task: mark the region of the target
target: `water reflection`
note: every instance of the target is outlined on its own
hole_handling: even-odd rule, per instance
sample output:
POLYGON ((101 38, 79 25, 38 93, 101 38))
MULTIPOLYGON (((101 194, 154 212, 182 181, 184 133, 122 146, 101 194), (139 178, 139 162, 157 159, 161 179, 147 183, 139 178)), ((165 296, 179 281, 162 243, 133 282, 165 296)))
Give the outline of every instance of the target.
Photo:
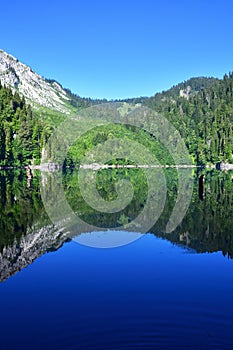
POLYGON ((198 187, 199 197, 202 201, 204 198, 204 174, 200 175, 200 176, 198 180, 198 187))
MULTIPOLYGON (((40 193, 40 173, 34 173, 30 180, 30 187, 28 183, 28 178, 25 172, 0 172, 0 281, 5 280, 29 264, 38 257, 49 251, 58 249, 65 242, 70 239, 67 234, 52 225, 43 206, 40 193)), ((194 175, 194 190, 190 206, 181 224, 170 234, 163 233, 172 211, 177 195, 177 188, 175 170, 167 170, 166 177, 168 187, 167 198, 164 210, 161 216, 150 232, 157 236, 162 237, 174 243, 190 247, 197 252, 213 252, 220 251, 229 258, 233 258, 233 223, 231 219, 233 214, 233 207, 232 174, 215 171, 194 175)), ((77 173, 71 171, 63 176, 63 183, 67 199, 70 205, 77 215, 89 223, 101 227, 114 227, 123 225, 133 219, 143 207, 146 199, 147 189, 145 179, 138 169, 130 170, 119 170, 101 172, 97 179, 97 188, 100 194, 107 200, 113 200, 116 196, 114 182, 119 175, 130 176, 135 192, 132 202, 122 212, 111 214, 97 212, 86 204, 79 192, 77 173)), ((49 180, 52 181, 52 173, 49 180)))
POLYGON ((0 263, 0 281, 3 281, 33 262, 34 260, 48 251, 58 249, 67 238, 63 236, 62 232, 56 230, 49 220, 42 204, 39 185, 39 174, 35 174, 30 180, 30 187, 27 174, 20 172, 8 172, 0 172, 0 263))

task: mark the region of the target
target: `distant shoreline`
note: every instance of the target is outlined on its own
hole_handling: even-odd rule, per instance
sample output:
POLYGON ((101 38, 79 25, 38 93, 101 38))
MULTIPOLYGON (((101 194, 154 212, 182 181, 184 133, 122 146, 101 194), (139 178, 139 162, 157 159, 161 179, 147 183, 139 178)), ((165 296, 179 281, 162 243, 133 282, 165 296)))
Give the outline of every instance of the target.
MULTIPOLYGON (((116 164, 108 165, 110 164, 102 164, 95 163, 91 164, 82 164, 78 166, 70 167, 64 167, 69 169, 79 169, 90 170, 111 169, 160 169, 162 168, 167 169, 171 168, 176 169, 189 169, 200 168, 217 169, 217 165, 183 165, 185 164, 177 165, 173 165, 149 164, 128 165, 116 164)), ((29 165, 20 167, 16 166, 0 166, 0 170, 17 170, 21 169, 28 170, 36 170, 52 172, 54 171, 61 170, 63 167, 62 165, 51 163, 45 163, 47 164, 33 165, 29 165)), ((229 170, 228 168, 223 170, 229 170)), ((232 167, 233 170, 233 164, 232 167)))
MULTIPOLYGON (((233 164, 220 162, 216 164, 200 165, 188 165, 184 164, 176 165, 172 165, 150 164, 126 165, 122 164, 101 164, 97 163, 87 164, 82 164, 78 166, 70 167, 68 166, 64 169, 75 169, 94 170, 96 171, 102 169, 172 169, 170 168, 177 169, 190 169, 201 168, 205 169, 228 170, 233 170, 233 164)), ((0 166, 0 170, 15 170, 24 169, 28 171, 38 170, 40 171, 51 172, 63 169, 63 165, 52 163, 45 163, 38 165, 16 166, 0 166)))

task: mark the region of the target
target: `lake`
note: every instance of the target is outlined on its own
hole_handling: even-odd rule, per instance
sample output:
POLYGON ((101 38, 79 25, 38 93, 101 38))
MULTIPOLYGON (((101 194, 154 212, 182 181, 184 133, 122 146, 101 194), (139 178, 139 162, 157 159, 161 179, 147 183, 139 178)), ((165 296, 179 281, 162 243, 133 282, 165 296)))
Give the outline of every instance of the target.
POLYGON ((79 231, 77 237, 52 223, 44 207, 43 198, 54 181, 55 173, 41 175, 36 171, 30 180, 23 171, 0 171, 0 251, 1 349, 122 349, 233 349, 233 339, 233 185, 231 172, 205 171, 192 171, 193 191, 188 209, 183 219, 172 232, 167 233, 165 228, 173 209, 178 192, 175 169, 165 170, 167 187, 166 200, 161 214, 148 233, 134 232, 130 237, 131 243, 106 249, 94 247, 104 237, 115 233, 126 238, 127 232, 117 228, 126 227, 145 207, 148 190, 142 169, 110 169, 100 172, 96 179, 96 188, 101 197, 110 202, 118 199, 114 183, 119 178, 130 178, 135 191, 130 204, 120 211, 108 212, 98 212, 86 203, 79 190, 79 180, 77 172, 68 171, 62 175, 62 183, 67 201, 77 217, 93 226, 108 229, 104 233, 98 230, 94 233, 79 231))

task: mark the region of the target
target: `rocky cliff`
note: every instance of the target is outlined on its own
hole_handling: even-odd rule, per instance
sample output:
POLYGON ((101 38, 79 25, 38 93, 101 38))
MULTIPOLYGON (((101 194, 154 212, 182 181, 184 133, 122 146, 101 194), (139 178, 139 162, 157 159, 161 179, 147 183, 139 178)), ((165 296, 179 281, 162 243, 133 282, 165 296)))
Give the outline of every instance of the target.
POLYGON ((28 102, 36 108, 39 106, 42 106, 68 114, 70 113, 69 103, 69 98, 65 90, 58 83, 54 81, 50 82, 45 79, 41 76, 33 71, 30 67, 20 62, 16 58, 0 49, 0 78, 1 84, 10 87, 15 91, 18 91, 20 95, 25 97, 28 102))

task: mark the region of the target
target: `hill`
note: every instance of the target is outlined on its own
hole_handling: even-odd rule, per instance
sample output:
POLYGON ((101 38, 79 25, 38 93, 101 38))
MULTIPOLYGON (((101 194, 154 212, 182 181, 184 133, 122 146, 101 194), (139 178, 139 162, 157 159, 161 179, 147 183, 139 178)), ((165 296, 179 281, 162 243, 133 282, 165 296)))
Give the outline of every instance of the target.
POLYGON ((201 91, 214 85, 219 79, 211 77, 193 77, 188 80, 173 86, 168 90, 156 93, 154 96, 148 97, 140 97, 125 99, 123 100, 129 103, 143 103, 141 104, 149 103, 154 106, 158 106, 169 100, 175 100, 181 96, 186 97, 190 97, 201 91))
MULTIPOLYGON (((32 69, 0 49, 0 140, 1 144, 0 151, 0 166, 15 165, 36 164, 40 163, 41 154, 44 146, 55 127, 70 115, 90 106, 107 102, 107 100, 94 100, 90 98, 83 98, 62 87, 56 80, 46 79, 35 73, 32 69)), ((195 165, 215 164, 223 161, 233 164, 233 74, 231 73, 221 79, 200 77, 192 78, 153 96, 128 99, 120 102, 134 103, 149 107, 167 118, 176 128, 184 140, 195 165)), ((115 133, 120 138, 129 134, 129 129, 114 127, 110 129, 99 130, 85 136, 85 140, 78 142, 77 149, 70 152, 68 164, 79 164, 80 160, 74 159, 78 154, 81 158, 80 149, 83 153, 87 152, 86 143, 92 148, 96 144, 96 140, 105 141, 115 133)), ((148 134, 146 138, 143 133, 137 132, 133 137, 145 143, 149 149, 161 154, 155 139, 148 134)), ((160 160, 163 164, 168 160, 167 155, 160 160)), ((153 127, 153 120, 149 120, 151 124, 153 127)))
POLYGON ((174 88, 169 92, 162 93, 166 98, 162 99, 156 96, 143 100, 142 103, 162 114, 171 121, 178 130, 185 141, 191 155, 195 163, 200 165, 204 165, 208 163, 216 164, 218 162, 224 161, 232 163, 233 161, 232 155, 233 147, 232 129, 233 121, 233 73, 225 74, 223 79, 214 79, 210 78, 197 80, 192 80, 197 87, 197 82, 205 82, 206 87, 198 91, 191 90, 188 96, 179 94, 177 97, 178 88, 182 87, 187 89, 187 83, 190 84, 190 80, 184 84, 174 88))

